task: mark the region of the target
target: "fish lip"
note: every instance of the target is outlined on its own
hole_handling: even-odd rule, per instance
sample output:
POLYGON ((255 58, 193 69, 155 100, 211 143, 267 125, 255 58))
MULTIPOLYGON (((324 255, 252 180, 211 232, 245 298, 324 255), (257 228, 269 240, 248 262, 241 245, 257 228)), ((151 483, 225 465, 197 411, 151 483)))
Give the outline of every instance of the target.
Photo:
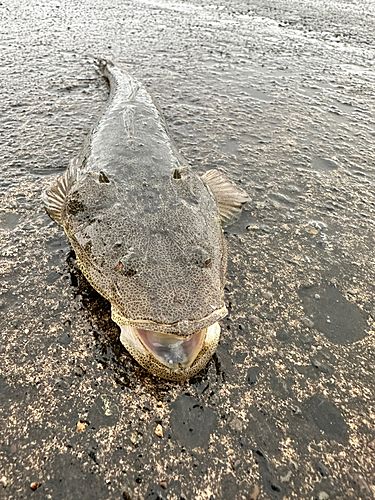
POLYGON ((112 309, 112 319, 120 326, 130 326, 133 328, 177 335, 184 337, 188 337, 198 331, 208 327, 221 320, 229 313, 225 305, 223 305, 213 311, 210 314, 199 320, 183 320, 172 324, 155 322, 151 320, 141 319, 132 319, 126 318, 118 311, 112 309))

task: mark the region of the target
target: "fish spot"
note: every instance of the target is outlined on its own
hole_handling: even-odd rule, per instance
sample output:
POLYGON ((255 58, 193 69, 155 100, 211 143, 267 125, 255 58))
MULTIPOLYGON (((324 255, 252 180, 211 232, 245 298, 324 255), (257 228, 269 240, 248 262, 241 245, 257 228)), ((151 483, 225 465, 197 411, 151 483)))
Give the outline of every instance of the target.
POLYGON ((74 216, 81 212, 85 211, 85 207, 83 203, 77 200, 73 200, 75 199, 69 201, 67 206, 67 210, 69 214, 74 216))
POLYGON ((176 294, 174 294, 173 299, 173 303, 182 304, 184 304, 185 300, 184 302, 184 297, 180 296, 176 294))

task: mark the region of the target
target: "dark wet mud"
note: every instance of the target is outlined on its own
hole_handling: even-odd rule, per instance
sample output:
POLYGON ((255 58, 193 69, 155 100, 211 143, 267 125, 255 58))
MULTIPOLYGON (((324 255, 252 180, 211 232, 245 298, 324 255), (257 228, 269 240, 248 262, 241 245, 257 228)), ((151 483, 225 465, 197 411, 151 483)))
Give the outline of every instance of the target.
POLYGON ((254 2, 156 1, 151 0, 100 2, 4 0, 0 5, 1 61, 0 172, 0 498, 168 500, 271 499, 370 499, 374 497, 375 410, 374 406, 375 326, 374 65, 374 5, 370 2, 254 2), (175 384, 153 378, 128 355, 118 340, 119 329, 110 319, 110 306, 88 284, 79 271, 64 232, 45 215, 39 195, 79 151, 107 96, 107 85, 92 65, 92 56, 107 57, 145 83, 161 107, 180 150, 198 173, 218 167, 252 197, 239 222, 226 229, 230 260, 225 298, 230 314, 222 323, 221 343, 206 369, 184 384, 175 384))

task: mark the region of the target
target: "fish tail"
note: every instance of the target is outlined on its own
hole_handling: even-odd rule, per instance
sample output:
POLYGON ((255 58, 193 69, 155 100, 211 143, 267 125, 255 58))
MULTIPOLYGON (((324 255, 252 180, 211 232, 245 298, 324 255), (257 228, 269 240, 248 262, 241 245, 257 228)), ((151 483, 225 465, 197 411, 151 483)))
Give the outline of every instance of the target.
POLYGON ((95 61, 96 65, 103 76, 109 81, 111 98, 121 89, 122 92, 125 92, 126 97, 125 97, 128 101, 132 101, 135 97, 140 87, 138 83, 134 81, 132 77, 126 73, 120 71, 118 67, 110 61, 106 60, 102 58, 96 58, 95 61))
POLYGON ((111 75, 111 68, 115 67, 114 66, 112 62, 102 58, 95 58, 94 61, 99 70, 103 75, 104 76, 109 79, 111 75))

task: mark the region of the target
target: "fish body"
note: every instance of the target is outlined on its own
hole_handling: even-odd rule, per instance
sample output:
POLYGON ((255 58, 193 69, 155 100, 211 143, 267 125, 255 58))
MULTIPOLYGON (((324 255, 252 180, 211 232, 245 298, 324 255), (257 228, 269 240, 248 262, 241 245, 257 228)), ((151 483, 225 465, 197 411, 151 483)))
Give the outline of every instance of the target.
POLYGON ((72 161, 69 168, 44 193, 45 207, 50 216, 64 228, 76 254, 78 266, 95 289, 110 301, 112 318, 121 328, 120 341, 138 362, 156 376, 174 380, 186 380, 206 365, 216 348, 220 333, 219 321, 227 314, 224 299, 227 252, 221 224, 235 218, 248 198, 246 194, 227 181, 217 170, 211 170, 201 177, 194 173, 177 149, 168 132, 165 121, 146 89, 111 63, 101 60, 98 65, 110 84, 110 96, 106 107, 88 139, 80 155, 72 161))

